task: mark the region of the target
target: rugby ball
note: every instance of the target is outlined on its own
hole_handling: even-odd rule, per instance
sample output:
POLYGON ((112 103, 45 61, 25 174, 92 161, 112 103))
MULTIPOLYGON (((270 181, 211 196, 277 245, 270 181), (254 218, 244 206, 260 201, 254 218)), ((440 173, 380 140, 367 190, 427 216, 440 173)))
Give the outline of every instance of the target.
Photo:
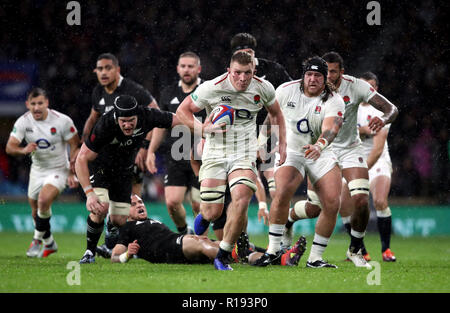
POLYGON ((214 108, 212 112, 212 116, 211 120, 213 124, 217 124, 219 125, 224 123, 227 125, 233 125, 235 117, 235 110, 230 106, 222 104, 214 108))

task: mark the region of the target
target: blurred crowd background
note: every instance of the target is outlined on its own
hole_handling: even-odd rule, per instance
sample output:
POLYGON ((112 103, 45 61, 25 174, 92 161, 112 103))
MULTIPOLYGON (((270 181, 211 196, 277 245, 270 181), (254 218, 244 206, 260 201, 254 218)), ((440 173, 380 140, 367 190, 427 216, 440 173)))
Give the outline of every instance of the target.
MULTIPOLYGON (((391 196, 403 198, 421 197, 440 204, 450 204, 449 125, 449 83, 448 2, 427 0, 414 3, 409 1, 378 1, 381 9, 381 25, 367 25, 367 15, 371 12, 366 8, 368 1, 298 1, 294 0, 188 1, 79 1, 81 9, 81 25, 68 25, 66 19, 70 11, 65 7, 69 1, 4 1, 0 6, 0 65, 22 62, 33 66, 37 76, 33 84, 45 88, 49 93, 51 107, 71 116, 80 133, 91 108, 91 92, 97 82, 93 72, 97 56, 106 51, 118 56, 123 76, 131 78, 146 87, 158 101, 160 92, 164 86, 177 80, 176 65, 178 57, 182 52, 191 51, 198 53, 201 59, 203 79, 211 79, 225 72, 231 54, 229 43, 233 35, 239 32, 249 32, 258 39, 256 56, 282 63, 293 78, 300 78, 302 60, 313 55, 321 55, 330 50, 339 52, 344 57, 346 73, 355 76, 369 70, 379 75, 380 91, 399 108, 400 114, 390 129, 389 146, 394 168, 391 196)), ((8 113, 5 104, 0 101, 0 195, 26 195, 29 161, 28 157, 12 158, 6 155, 4 149, 14 122, 20 114, 8 113)), ((160 178, 147 176, 145 196, 152 199, 161 199, 163 188, 160 178)), ((163 160, 160 160, 160 176, 164 173, 163 160)), ((79 191, 66 191, 77 195, 79 191)))

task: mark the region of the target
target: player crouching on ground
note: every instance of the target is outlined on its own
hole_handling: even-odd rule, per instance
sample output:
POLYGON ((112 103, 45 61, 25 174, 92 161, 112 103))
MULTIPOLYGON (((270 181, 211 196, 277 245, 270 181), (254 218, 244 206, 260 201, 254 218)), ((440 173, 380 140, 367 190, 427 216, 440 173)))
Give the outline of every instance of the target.
MULTIPOLYGON (((116 263, 125 263, 135 255, 152 263, 209 263, 213 261, 217 254, 219 247, 219 241, 212 241, 205 236, 189 235, 181 235, 172 231, 165 225, 159 221, 148 218, 147 210, 141 198, 134 194, 131 197, 131 204, 130 211, 127 223, 120 229, 118 242, 112 251, 111 262, 116 263)), ((252 252, 249 248, 248 236, 243 232, 236 245, 234 256, 235 261, 248 262, 258 259, 263 253, 258 252, 252 252)), ((300 258, 303 254, 307 243, 302 236, 292 250, 287 251, 282 262, 283 265, 297 265, 300 258)))

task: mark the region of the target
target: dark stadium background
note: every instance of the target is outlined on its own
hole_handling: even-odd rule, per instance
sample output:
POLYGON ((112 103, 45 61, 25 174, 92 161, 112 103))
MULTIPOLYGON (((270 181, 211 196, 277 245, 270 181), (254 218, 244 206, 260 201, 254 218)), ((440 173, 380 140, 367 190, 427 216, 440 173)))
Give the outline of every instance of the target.
MULTIPOLYGON (((66 21, 68 1, 41 1, 2 1, 0 8, 0 63, 29 62, 37 66, 37 80, 32 84, 43 87, 49 92, 51 107, 72 116, 80 133, 89 113, 91 92, 96 83, 96 76, 92 73, 98 54, 110 51, 119 57, 122 74, 144 85, 159 101, 159 93, 163 86, 177 79, 175 67, 179 53, 190 50, 200 54, 203 69, 201 77, 209 80, 225 71, 230 56, 229 41, 236 32, 251 32, 259 40, 255 56, 275 60, 284 65, 293 78, 299 78, 302 59, 315 54, 320 55, 331 50, 339 52, 345 60, 346 73, 356 76, 367 70, 375 72, 380 80, 380 92, 398 106, 400 114, 392 126, 389 137, 389 146, 394 168, 391 196, 398 199, 421 199, 428 204, 450 204, 449 177, 449 84, 448 1, 379 1, 381 8, 381 25, 369 26, 366 21, 368 1, 299 1, 291 0, 269 1, 111 1, 81 1, 81 25, 69 26, 66 21)), ((0 100, 0 192, 5 196, 14 194, 21 188, 25 196, 29 162, 27 158, 11 158, 5 154, 4 148, 17 115, 7 114, 8 104, 0 100)))

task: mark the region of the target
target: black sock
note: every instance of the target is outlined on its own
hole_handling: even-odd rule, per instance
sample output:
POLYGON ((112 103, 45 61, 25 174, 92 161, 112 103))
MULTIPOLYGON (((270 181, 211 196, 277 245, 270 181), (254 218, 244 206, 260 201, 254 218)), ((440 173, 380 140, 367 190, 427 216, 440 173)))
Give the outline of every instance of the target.
POLYGON ((382 252, 390 248, 391 227, 392 220, 390 215, 389 217, 377 217, 377 223, 379 231, 381 243, 381 246, 382 252))
POLYGON ((345 223, 343 224, 345 228, 347 233, 350 235, 351 233, 351 224, 349 223, 345 223))
POLYGON ((35 223, 36 223, 35 228, 38 231, 43 232, 45 231, 44 238, 47 238, 49 237, 51 233, 50 230, 50 217, 46 218, 42 218, 38 216, 36 216, 35 223), (48 232, 49 234, 45 237, 45 236, 48 232))
POLYGON ((102 233, 104 226, 104 220, 100 223, 96 223, 91 220, 89 215, 87 221, 87 250, 90 250, 95 256, 97 245, 102 233))
POLYGON ((349 249, 351 253, 356 253, 362 248, 363 238, 358 238, 351 235, 350 236, 351 238, 350 247, 349 249))
POLYGON ((35 219, 34 218, 35 223, 36 227, 35 225, 36 230, 40 231, 44 231, 37 228, 37 226, 38 222, 40 226, 38 226, 44 228, 49 227, 45 231, 43 238, 43 239, 47 239, 51 234, 51 229, 50 231, 51 226, 50 225, 50 218, 48 218, 48 222, 48 226, 46 225, 47 223, 45 220, 47 220, 47 219, 43 219, 38 217, 37 215, 35 219), (36 220, 39 218, 39 222, 36 220))
POLYGON ((231 253, 231 252, 226 251, 219 247, 219 250, 217 254, 217 258, 223 261, 230 262, 232 258, 231 253))
POLYGON ((285 226, 288 230, 289 229, 293 226, 294 222, 292 222, 288 220, 285 226))
POLYGON ((105 236, 105 244, 108 249, 113 249, 117 243, 119 238, 119 227, 115 226, 110 220, 108 217, 107 222, 105 236))

